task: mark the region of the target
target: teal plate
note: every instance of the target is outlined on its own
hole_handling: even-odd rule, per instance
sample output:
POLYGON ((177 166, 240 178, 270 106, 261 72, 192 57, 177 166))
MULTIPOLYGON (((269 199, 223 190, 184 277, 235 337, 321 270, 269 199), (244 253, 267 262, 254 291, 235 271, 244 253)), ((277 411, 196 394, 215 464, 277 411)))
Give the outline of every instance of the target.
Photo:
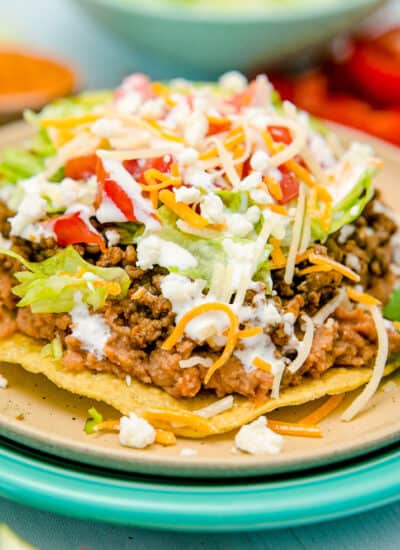
POLYGON ((312 472, 306 475, 272 477, 267 479, 215 482, 166 479, 128 475, 75 465, 28 450, 1 439, 0 452, 0 496, 49 511, 81 518, 155 529, 204 532, 228 532, 289 527, 339 518, 387 504, 400 498, 400 449, 398 445, 354 463, 312 472))

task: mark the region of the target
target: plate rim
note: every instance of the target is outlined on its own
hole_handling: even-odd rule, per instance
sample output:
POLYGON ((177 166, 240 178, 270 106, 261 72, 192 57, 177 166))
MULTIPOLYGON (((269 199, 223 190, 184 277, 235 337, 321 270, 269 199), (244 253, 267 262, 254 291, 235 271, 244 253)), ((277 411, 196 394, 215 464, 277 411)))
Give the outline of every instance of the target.
POLYGON ((104 471, 86 467, 72 468, 67 462, 44 458, 39 453, 29 451, 26 455, 14 445, 8 446, 0 442, 0 495, 8 499, 51 512, 88 520, 94 520, 127 526, 186 532, 234 532, 292 527, 341 518, 376 508, 400 499, 400 445, 385 452, 336 469, 283 480, 269 479, 231 484, 202 483, 158 480, 136 476, 131 480, 127 474, 110 476, 104 471))

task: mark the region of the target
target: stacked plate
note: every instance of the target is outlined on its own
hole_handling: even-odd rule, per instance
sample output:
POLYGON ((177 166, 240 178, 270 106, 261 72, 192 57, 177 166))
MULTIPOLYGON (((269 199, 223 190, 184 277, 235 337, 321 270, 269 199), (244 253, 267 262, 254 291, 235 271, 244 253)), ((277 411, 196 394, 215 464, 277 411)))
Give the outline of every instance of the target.
MULTIPOLYGON (((323 439, 286 438, 284 451, 278 456, 251 456, 234 451, 232 434, 197 441, 180 439, 177 446, 137 450, 120 447, 115 433, 87 436, 82 429, 92 402, 60 390, 42 376, 32 375, 15 366, 0 364, 0 373, 9 380, 9 388, 0 390, 0 495, 36 507, 77 517, 145 527, 194 531, 233 531, 291 526, 336 518, 372 508, 396 500, 400 494, 400 434, 400 374, 385 380, 366 411, 349 424, 340 420, 341 412, 354 396, 348 395, 337 410, 321 423, 324 434, 323 439)), ((396 186, 400 163, 398 150, 371 139, 377 151, 386 161, 379 181, 385 198, 392 206, 400 205, 400 189, 396 186)), ((307 405, 272 413, 271 417, 294 422, 318 406, 315 401, 307 405)), ((20 124, 0 131, 0 147, 20 141, 26 131, 20 124)), ((96 407, 107 418, 118 418, 118 412, 97 402, 96 407)), ((346 131, 350 138, 356 133, 346 131)))

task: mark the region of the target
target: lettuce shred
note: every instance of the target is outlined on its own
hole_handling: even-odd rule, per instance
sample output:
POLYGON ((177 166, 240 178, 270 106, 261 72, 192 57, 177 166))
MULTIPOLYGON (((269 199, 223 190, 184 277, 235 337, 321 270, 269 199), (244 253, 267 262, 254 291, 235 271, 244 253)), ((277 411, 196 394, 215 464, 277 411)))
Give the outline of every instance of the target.
POLYGON ((12 250, 0 248, 0 253, 15 258, 28 269, 14 274, 19 284, 12 289, 13 293, 22 299, 18 302, 19 307, 30 306, 33 313, 59 313, 71 311, 75 306, 75 294, 80 293, 83 302, 94 309, 103 307, 107 298, 122 299, 127 293, 130 283, 129 277, 123 268, 115 267, 98 267, 86 262, 73 247, 69 246, 51 257, 41 262, 29 262, 12 250))

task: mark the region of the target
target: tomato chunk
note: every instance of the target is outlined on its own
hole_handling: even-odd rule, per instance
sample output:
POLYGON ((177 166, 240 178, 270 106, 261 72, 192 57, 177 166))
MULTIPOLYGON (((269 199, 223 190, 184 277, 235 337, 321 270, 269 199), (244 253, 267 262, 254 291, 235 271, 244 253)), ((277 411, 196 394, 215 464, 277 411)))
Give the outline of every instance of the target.
POLYGON ((279 167, 282 174, 282 179, 280 183, 282 194, 282 198, 276 202, 283 205, 287 203, 298 195, 299 189, 299 183, 297 177, 292 173, 284 167, 279 167))
POLYGON ((105 245, 103 237, 93 229, 92 231, 89 225, 81 218, 79 212, 75 212, 75 213, 63 215, 49 221, 56 236, 58 244, 63 247, 73 244, 83 243, 99 245, 101 249, 105 249, 105 245))
POLYGON ((116 182, 111 179, 107 178, 104 182, 103 187, 105 193, 121 211, 127 219, 127 221, 135 221, 138 219, 135 217, 133 204, 131 198, 127 194, 116 182))
POLYGON ((65 165, 65 176, 72 179, 77 180, 86 180, 92 176, 96 173, 97 157, 94 153, 89 155, 87 155, 74 158, 68 160, 65 165))
POLYGON ((268 126, 268 129, 274 141, 278 143, 282 143, 288 145, 292 142, 292 138, 289 129, 285 127, 281 126, 268 126))
POLYGON ((151 169, 155 169, 163 173, 167 173, 171 167, 172 161, 172 155, 164 155, 166 156, 142 160, 127 160, 123 162, 125 169, 131 174, 134 179, 140 183, 145 183, 144 176, 145 171, 151 169))

